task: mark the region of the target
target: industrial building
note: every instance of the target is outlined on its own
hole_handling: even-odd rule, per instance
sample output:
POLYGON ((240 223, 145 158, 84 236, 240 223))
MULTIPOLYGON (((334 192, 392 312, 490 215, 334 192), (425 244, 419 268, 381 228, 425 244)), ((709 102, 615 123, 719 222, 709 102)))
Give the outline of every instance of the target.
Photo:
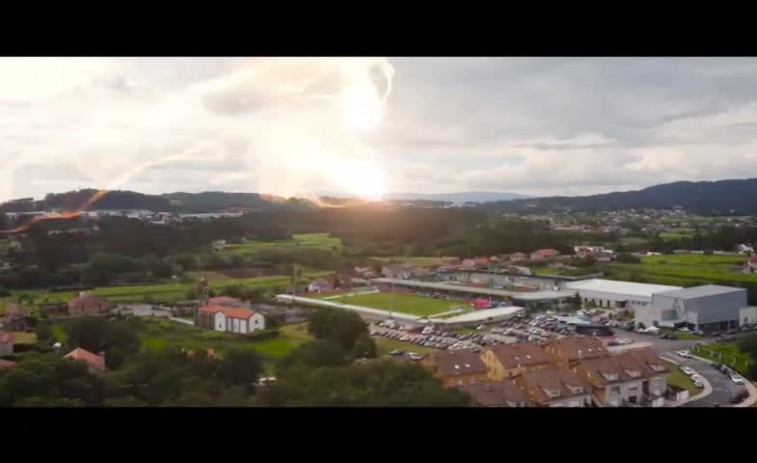
POLYGON ((674 286, 640 283, 600 279, 591 279, 583 281, 573 282, 565 284, 564 291, 573 291, 578 293, 584 305, 592 303, 600 308, 632 309, 636 310, 651 305, 653 294, 669 291, 683 289, 679 286, 674 286))
POLYGON ((637 325, 642 324, 647 327, 653 326, 668 327, 687 327, 704 332, 722 331, 737 328, 744 319, 753 319, 752 312, 747 306, 747 289, 741 288, 713 285, 704 285, 695 287, 655 293, 652 297, 652 303, 648 306, 635 312, 635 321, 637 325))

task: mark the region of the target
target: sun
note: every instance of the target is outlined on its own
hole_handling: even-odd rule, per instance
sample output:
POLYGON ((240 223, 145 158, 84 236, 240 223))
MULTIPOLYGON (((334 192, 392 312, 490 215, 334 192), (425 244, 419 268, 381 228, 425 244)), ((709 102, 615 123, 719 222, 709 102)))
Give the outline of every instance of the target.
POLYGON ((381 99, 376 88, 369 82, 360 82, 358 83, 352 83, 343 88, 340 94, 339 99, 340 113, 342 126, 345 130, 354 131, 367 131, 372 130, 379 126, 383 117, 383 108, 381 99))
POLYGON ((365 199, 374 200, 381 200, 385 194, 386 186, 386 177, 383 171, 379 168, 365 161, 346 161, 334 165, 330 170, 331 177, 343 192, 365 199))

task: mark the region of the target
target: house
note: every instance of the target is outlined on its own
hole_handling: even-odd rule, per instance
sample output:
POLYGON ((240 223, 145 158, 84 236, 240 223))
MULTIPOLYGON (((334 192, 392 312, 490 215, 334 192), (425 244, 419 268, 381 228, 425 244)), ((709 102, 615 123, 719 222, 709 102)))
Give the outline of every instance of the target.
POLYGON ((454 386, 462 386, 466 384, 474 384, 478 382, 484 382, 487 378, 487 370, 485 364, 477 353, 465 350, 457 351, 443 351, 428 356, 421 361, 421 364, 430 369, 439 377, 445 387, 454 386))
POLYGON ((559 251, 552 249, 540 249, 531 253, 530 258, 533 260, 542 260, 560 255, 559 251))
POLYGON ((418 270, 416 266, 409 264, 391 264, 389 265, 382 266, 381 271, 382 275, 388 278, 403 279, 408 279, 412 277, 418 270))
POLYGON ((238 299, 232 297, 224 296, 218 296, 220 297, 209 298, 206 305, 212 306, 235 307, 243 307, 243 302, 238 299))
POLYGON ((516 252, 510 256, 510 260, 511 262, 527 260, 529 256, 524 253, 518 252, 516 252))
POLYGON ((101 313, 105 311, 109 308, 109 303, 104 299, 95 297, 87 293, 81 292, 79 297, 68 302, 68 311, 69 315, 73 316, 92 315, 101 313))
POLYGON ((354 270, 356 274, 363 278, 374 278, 378 276, 378 273, 370 266, 355 266, 354 270))
POLYGON ((323 278, 318 278, 309 283, 308 288, 308 292, 315 292, 320 293, 333 290, 334 286, 333 282, 323 278))
POLYGON ((753 273, 757 272, 757 255, 751 254, 747 260, 744 270, 747 273, 753 273))
POLYGON ((15 304, 11 304, 6 309, 4 317, 0 318, 0 326, 10 331, 26 331, 28 327, 29 310, 21 307, 15 304))
POLYGON ((515 384, 524 392, 526 399, 532 402, 538 407, 584 407, 590 403, 591 397, 591 387, 573 371, 566 369, 548 369, 536 371, 528 371, 515 378, 515 384))
POLYGON ((82 348, 76 348, 63 357, 68 358, 78 361, 84 362, 88 367, 90 373, 98 375, 104 375, 106 368, 106 362, 103 356, 94 354, 82 348))
POLYGON ((739 244, 736 249, 736 252, 741 254, 745 254, 749 255, 750 254, 754 254, 754 249, 753 247, 746 244, 739 244))
POLYGON ((219 251, 224 249, 227 245, 226 241, 224 240, 215 240, 211 242, 211 247, 213 251, 219 251))
POLYGON ((580 336, 578 337, 569 337, 555 340, 547 344, 544 349, 551 357, 554 364, 561 368, 572 368, 581 361, 586 360, 606 357, 610 355, 601 340, 591 337, 580 336))
POLYGON ((535 344, 525 343, 518 343, 516 344, 502 344, 485 349, 481 354, 481 358, 486 366, 487 372, 487 378, 492 381, 501 381, 507 378, 511 378, 525 372, 532 371, 536 371, 550 368, 550 358, 546 352, 539 346, 535 344))
POLYGON ((531 406, 527 400, 524 392, 516 385, 514 380, 509 379, 504 381, 489 381, 465 385, 458 387, 471 396, 471 403, 473 407, 502 408, 518 408, 531 406))
POLYGON ((2 331, 0 331, 0 356, 7 356, 13 354, 13 347, 15 340, 13 333, 2 331))
POLYGON ((637 349, 627 353, 644 367, 643 374, 646 380, 644 384, 644 392, 646 395, 648 403, 653 407, 660 407, 664 405, 664 396, 668 388, 667 379, 669 373, 669 369, 665 363, 659 356, 649 349, 637 349))
POLYGON ((16 364, 15 362, 6 360, 0 359, 0 370, 1 370, 15 366, 16 364))
POLYGON ((208 305, 199 309, 197 315, 196 325, 201 328, 243 334, 245 334, 265 329, 265 320, 262 314, 256 312, 250 309, 241 307, 231 307, 220 305, 208 305))
POLYGON ((616 407, 628 404, 642 404, 653 403, 660 407, 663 402, 662 398, 666 389, 665 377, 667 369, 662 360, 650 351, 646 349, 644 352, 630 353, 581 361, 573 370, 586 381, 592 385, 592 392, 594 399, 603 406, 611 406, 616 407))

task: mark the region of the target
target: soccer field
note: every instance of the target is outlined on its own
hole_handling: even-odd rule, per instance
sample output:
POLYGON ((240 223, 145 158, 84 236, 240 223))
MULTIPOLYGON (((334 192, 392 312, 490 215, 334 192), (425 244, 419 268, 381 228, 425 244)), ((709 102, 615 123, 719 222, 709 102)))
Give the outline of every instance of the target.
POLYGON ((393 297, 393 311, 420 316, 427 316, 445 312, 461 307, 468 309, 460 299, 436 299, 414 295, 394 293, 370 293, 331 299, 330 301, 384 310, 391 310, 393 297))

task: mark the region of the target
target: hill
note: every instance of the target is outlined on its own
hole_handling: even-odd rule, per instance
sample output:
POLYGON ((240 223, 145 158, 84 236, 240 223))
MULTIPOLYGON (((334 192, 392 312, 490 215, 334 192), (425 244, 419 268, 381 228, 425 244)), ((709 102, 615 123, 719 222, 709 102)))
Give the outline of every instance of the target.
POLYGON ((447 202, 459 204, 472 202, 479 203, 531 198, 531 196, 523 195, 517 193, 503 192, 471 191, 466 192, 445 193, 433 194, 403 193, 396 193, 387 195, 385 199, 390 200, 421 200, 439 202, 447 202))
POLYGON ((549 197, 493 203, 483 206, 505 212, 526 212, 575 211, 596 212, 606 210, 639 209, 647 208, 654 209, 670 209, 677 206, 704 215, 757 215, 757 178, 753 179, 692 182, 678 182, 658 185, 634 191, 608 193, 588 196, 568 197, 549 197))

